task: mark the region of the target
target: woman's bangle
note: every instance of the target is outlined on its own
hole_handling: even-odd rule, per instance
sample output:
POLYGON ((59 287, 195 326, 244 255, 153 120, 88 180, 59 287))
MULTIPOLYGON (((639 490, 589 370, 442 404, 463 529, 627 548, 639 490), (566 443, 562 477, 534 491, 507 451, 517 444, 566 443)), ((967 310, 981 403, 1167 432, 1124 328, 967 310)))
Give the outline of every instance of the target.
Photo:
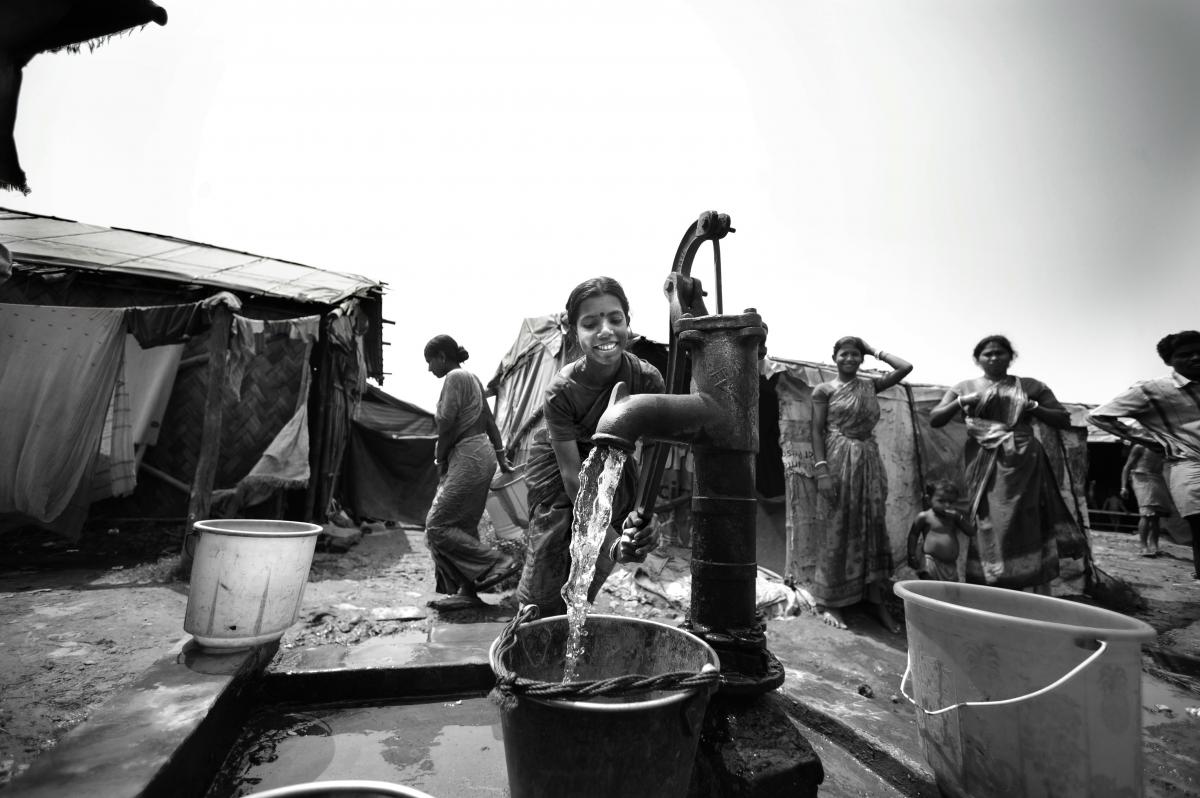
POLYGON ((815 468, 823 465, 827 466, 828 465, 827 460, 821 460, 814 463, 813 466, 815 468))
POLYGON ((886 362, 885 359, 885 353, 883 350, 877 349, 875 353, 875 359, 886 362))
POLYGON ((963 400, 961 396, 956 397, 956 401, 958 405, 964 412, 968 409, 963 400))

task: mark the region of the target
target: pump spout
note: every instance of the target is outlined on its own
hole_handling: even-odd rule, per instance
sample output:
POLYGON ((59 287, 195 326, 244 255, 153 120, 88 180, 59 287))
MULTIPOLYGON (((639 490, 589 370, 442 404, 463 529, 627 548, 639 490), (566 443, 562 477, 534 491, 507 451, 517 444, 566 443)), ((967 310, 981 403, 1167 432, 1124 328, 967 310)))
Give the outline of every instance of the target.
MULTIPOLYGON (((763 692, 782 684, 784 669, 766 649, 764 626, 756 610, 755 455, 758 450, 759 361, 766 332, 756 311, 749 309, 742 314, 678 318, 674 325, 676 340, 691 353, 691 393, 629 395, 624 383, 614 387, 609 405, 598 422, 592 442, 632 451, 638 439, 691 445, 693 454, 692 539, 691 546, 692 593, 687 627, 713 645, 722 658, 723 690, 763 692)), ((657 498, 657 479, 646 480, 645 472, 639 491, 637 514, 648 520, 657 498)))
POLYGON ((632 452, 638 439, 687 444, 701 443, 710 437, 708 430, 720 424, 724 412, 717 399, 706 393, 674 395, 644 394, 630 396, 624 382, 614 387, 609 406, 599 421, 593 439, 594 443, 632 452))

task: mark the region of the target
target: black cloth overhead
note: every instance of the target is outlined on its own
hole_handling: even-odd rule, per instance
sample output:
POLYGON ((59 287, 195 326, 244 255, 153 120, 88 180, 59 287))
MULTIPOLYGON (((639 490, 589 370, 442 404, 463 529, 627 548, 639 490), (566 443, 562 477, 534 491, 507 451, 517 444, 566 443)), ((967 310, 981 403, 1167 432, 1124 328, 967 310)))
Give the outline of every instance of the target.
POLYGON ((368 518, 417 525, 423 524, 436 491, 437 470, 433 462, 437 434, 432 413, 391 396, 368 384, 356 416, 351 424, 342 483, 342 502, 357 518, 368 518))
POLYGON ((13 136, 23 69, 32 57, 41 52, 74 48, 83 42, 94 43, 121 32, 153 22, 165 26, 167 19, 166 11, 149 0, 0 0, 0 188, 30 192, 20 164, 13 136))

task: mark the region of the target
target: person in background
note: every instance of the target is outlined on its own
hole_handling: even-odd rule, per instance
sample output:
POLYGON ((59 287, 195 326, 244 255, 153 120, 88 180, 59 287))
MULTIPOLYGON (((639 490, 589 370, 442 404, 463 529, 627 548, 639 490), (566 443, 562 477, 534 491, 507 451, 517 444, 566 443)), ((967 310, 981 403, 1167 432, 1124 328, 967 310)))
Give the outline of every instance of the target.
POLYGON ((1128 508, 1125 502, 1124 491, 1118 493, 1108 495, 1102 503, 1100 509, 1105 512, 1118 513, 1123 513, 1127 512, 1128 508))
POLYGON ((887 485, 884 467, 873 432, 881 413, 876 393, 899 383, 914 367, 896 355, 874 349, 857 336, 847 336, 834 343, 833 354, 838 376, 813 388, 812 434, 819 507, 824 519, 824 537, 818 548, 813 589, 818 611, 825 623, 838 628, 846 628, 841 608, 866 600, 873 604, 879 621, 892 633, 901 629, 884 604, 884 583, 892 576, 893 562, 885 518, 887 485), (879 377, 863 379, 858 376, 859 367, 867 354, 888 365, 891 370, 879 377))
POLYGON ((910 528, 907 550, 909 564, 922 579, 931 579, 943 581, 959 581, 957 564, 960 550, 958 532, 972 537, 976 532, 963 513, 955 506, 961 496, 958 485, 949 480, 940 480, 931 484, 929 493, 930 507, 917 515, 910 528))
MULTIPOLYGON (((530 511, 525 564, 516 596, 522 606, 537 605, 541 617, 564 614, 567 608, 561 592, 571 572, 570 546, 581 465, 592 448, 591 438, 617 383, 624 382, 631 394, 665 392, 664 379, 655 367, 625 350, 631 338, 629 304, 621 284, 609 277, 598 277, 582 282, 573 289, 566 303, 568 334, 581 350, 583 355, 563 368, 547 385, 543 405, 545 427, 536 432, 530 447, 525 473, 530 511)), ((625 518, 623 535, 610 528, 597 560, 595 575, 587 596, 592 603, 617 561, 631 561, 646 556, 657 544, 657 533, 649 527, 631 525, 638 480, 638 466, 631 456, 625 463, 612 505, 612 519, 625 518)))
POLYGON ((1164 455, 1165 478, 1176 510, 1189 525, 1192 541, 1194 578, 1200 581, 1200 331, 1186 330, 1165 336, 1157 344, 1158 355, 1172 370, 1170 375, 1138 383, 1105 404, 1093 410, 1087 420, 1100 429, 1164 455), (1123 422, 1122 418, 1134 419, 1145 429, 1144 433, 1123 422))
POLYGON ((1171 498, 1162 472, 1164 463, 1163 454, 1140 444, 1134 444, 1131 448, 1122 473, 1121 497, 1128 502, 1131 492, 1136 501, 1139 515, 1138 531, 1142 557, 1156 557, 1159 552, 1159 517, 1169 517, 1172 513, 1171 498))
POLYGON ((448 611, 483 606, 478 593, 517 573, 519 566, 512 557, 481 542, 478 530, 495 470, 512 471, 504 455, 502 439, 486 400, 483 387, 478 378, 460 367, 470 354, 449 335, 437 335, 426 344, 424 354, 430 373, 444 381, 437 405, 435 420, 438 435, 435 450, 435 462, 439 475, 436 493, 426 521, 426 537, 435 566, 437 592, 449 595, 428 604, 435 609, 448 611))
POLYGON ((989 335, 977 343, 972 354, 983 375, 959 383, 947 391, 939 405, 930 411, 930 426, 941 427, 961 413, 965 418, 968 436, 965 454, 969 515, 977 532, 968 549, 967 581, 1049 594, 1050 582, 1059 575, 1059 550, 1070 556, 1081 556, 1086 540, 1062 498, 1049 460, 1033 431, 1033 419, 1059 429, 1069 428, 1069 415, 1048 386, 1038 380, 1007 373, 1016 354, 1010 341, 1003 335, 989 335))

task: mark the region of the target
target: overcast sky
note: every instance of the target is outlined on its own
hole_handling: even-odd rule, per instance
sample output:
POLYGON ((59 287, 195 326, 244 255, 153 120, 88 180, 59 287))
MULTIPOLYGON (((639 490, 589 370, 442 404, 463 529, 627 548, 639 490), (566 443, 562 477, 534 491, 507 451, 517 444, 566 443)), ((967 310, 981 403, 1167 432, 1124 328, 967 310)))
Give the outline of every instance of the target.
MULTIPOLYGON (((0 205, 97 224, 155 232, 386 280, 386 391, 432 409, 441 383, 423 371, 422 344, 437 332, 453 334, 473 354, 466 366, 487 380, 524 318, 558 310, 577 281, 603 273, 618 278, 629 291, 635 331, 664 340, 668 309, 660 289, 684 230, 704 209, 729 213, 738 231, 722 244, 725 310, 757 307, 770 327, 769 350, 777 356, 828 362, 833 340, 852 333, 914 362, 913 382, 949 384, 977 374, 969 351, 985 333, 1008 333, 1020 353, 1013 372, 1042 378, 1063 400, 1100 403, 1135 380, 1164 373, 1153 346, 1164 333, 1200 325, 1200 5, 1189 0, 807 1, 562 3, 477 1, 245 3, 222 0, 160 0, 171 19, 78 54, 39 55, 26 67, 15 137, 33 193, 0 192, 0 205)), ((714 288, 707 248, 693 272, 714 288)))

